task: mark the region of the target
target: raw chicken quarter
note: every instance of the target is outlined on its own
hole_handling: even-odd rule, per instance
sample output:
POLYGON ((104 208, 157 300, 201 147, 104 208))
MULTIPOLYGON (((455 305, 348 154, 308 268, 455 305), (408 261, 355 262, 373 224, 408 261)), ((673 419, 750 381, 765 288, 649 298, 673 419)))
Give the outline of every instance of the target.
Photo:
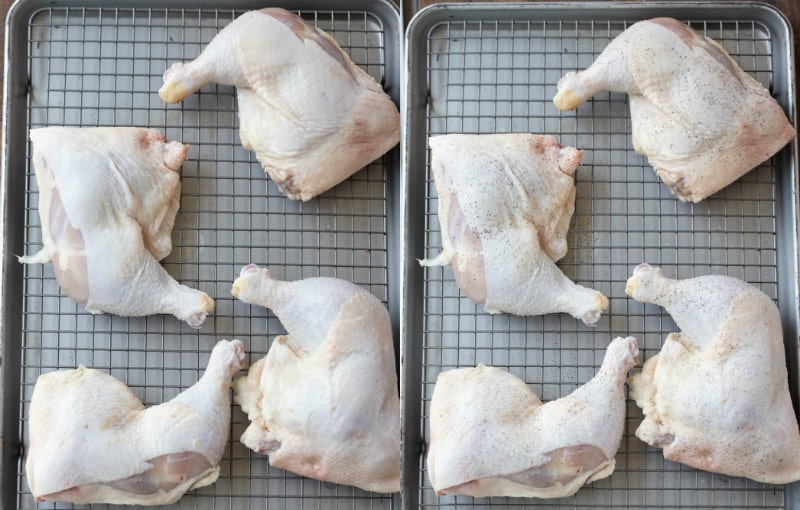
POLYGON ((657 18, 636 23, 610 42, 590 67, 581 72, 570 72, 560 79, 554 102, 560 110, 572 110, 601 91, 623 92, 629 94, 633 146, 636 152, 647 156, 658 175, 676 197, 683 201, 698 202, 724 188, 776 153, 795 137, 795 131, 781 107, 765 87, 741 69, 720 44, 672 18, 657 18))
POLYGON ((567 253, 566 235, 574 209, 576 191, 573 175, 580 163, 583 152, 570 147, 562 147, 553 136, 526 134, 471 135, 451 134, 430 137, 431 166, 438 194, 438 217, 441 231, 442 251, 435 258, 419 261, 423 266, 450 265, 456 282, 463 293, 491 313, 505 312, 521 315, 536 315, 566 312, 590 325, 595 324, 608 304, 607 298, 599 292, 575 284, 567 278, 554 263, 567 253))
POLYGON ((219 464, 228 442, 230 423, 230 384, 233 374, 243 367, 244 354, 242 342, 222 340, 213 348, 205 374, 197 383, 168 402, 145 409, 140 400, 120 381, 105 373, 82 366, 74 370, 52 372, 39 376, 31 398, 26 473, 31 492, 37 501, 63 501, 77 504, 96 503, 155 505, 175 503, 186 491, 213 483, 219 475, 219 464))
POLYGON ((98 128, 49 127, 31 130, 32 155, 39 195, 38 209, 41 224, 43 248, 36 255, 20 257, 22 263, 53 263, 53 270, 62 290, 92 313, 105 312, 123 316, 144 316, 162 313, 172 314, 196 328, 200 327, 215 304, 206 293, 178 284, 158 262, 172 251, 171 234, 180 201, 180 179, 178 171, 186 156, 188 146, 173 141, 168 143, 157 130, 125 127, 98 128))
POLYGON ((630 379, 630 394, 646 417, 635 433, 644 442, 663 449, 665 458, 704 470, 776 484, 790 483, 800 479, 800 433, 789 393, 782 326, 778 309, 770 298, 756 287, 735 278, 713 275, 681 280, 667 279, 660 269, 644 264, 636 268, 626 286, 627 294, 638 301, 663 306, 681 330, 665 339, 660 353, 646 361, 641 372, 630 379))
POLYGON ((615 467, 615 456, 620 444, 624 428, 625 408, 624 384, 627 373, 636 363, 638 354, 636 339, 617 337, 608 346, 602 366, 594 378, 568 396, 543 404, 522 380, 503 370, 482 365, 443 372, 438 377, 430 405, 430 438, 427 458, 428 474, 437 494, 461 494, 477 497, 500 496, 550 498, 566 497, 575 493, 585 484, 611 475, 615 467))
POLYGON ((241 438, 242 443, 259 453, 269 455, 270 465, 315 479, 359 487, 365 490, 388 493, 400 491, 400 431, 399 400, 391 324, 387 310, 374 295, 349 282, 332 278, 310 278, 293 282, 283 282, 273 279, 269 270, 248 264, 234 283, 233 294, 243 302, 271 308, 289 334, 275 338, 266 357, 253 364, 247 375, 234 381, 234 399, 248 415, 251 423, 241 438))
POLYGON ((308 24, 301 17, 279 8, 268 8, 243 14, 223 28, 195 60, 186 64, 175 64, 164 73, 164 84, 158 94, 167 103, 179 102, 208 83, 236 85, 239 106, 240 136, 243 147, 253 151, 267 173, 287 197, 306 201, 338 184, 398 144, 400 133, 400 119, 397 107, 374 79, 357 66, 330 35, 308 24))

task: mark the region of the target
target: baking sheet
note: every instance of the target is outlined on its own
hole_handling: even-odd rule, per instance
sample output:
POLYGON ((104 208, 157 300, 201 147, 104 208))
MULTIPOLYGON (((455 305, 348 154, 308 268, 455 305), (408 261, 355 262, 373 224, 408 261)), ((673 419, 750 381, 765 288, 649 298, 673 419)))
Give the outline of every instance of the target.
MULTIPOLYGON (((319 198, 305 204, 284 199, 253 156, 240 146, 234 89, 228 86, 208 86, 177 105, 165 105, 157 95, 163 71, 174 62, 192 60, 220 29, 246 10, 267 7, 275 2, 124 2, 31 0, 15 5, 9 18, 5 130, 2 325, 3 355, 3 508, 36 508, 23 470, 29 399, 38 374, 82 364, 107 372, 125 382, 146 405, 160 404, 195 383, 205 368, 212 347, 221 338, 239 338, 244 342, 248 365, 264 356, 274 336, 285 332, 279 322, 268 310, 239 302, 230 295, 231 284, 243 265, 252 262, 271 268, 276 277, 291 280, 315 276, 333 276, 349 280, 371 291, 388 306, 397 333, 399 318, 399 148, 391 152, 319 198), (129 319, 107 315, 92 316, 60 291, 50 265, 20 265, 13 256, 36 252, 41 247, 36 184, 31 164, 28 129, 47 125, 152 127, 192 147, 181 170, 182 184, 181 204, 172 238, 174 249, 162 264, 177 281, 209 293, 216 301, 216 310, 196 332, 170 315, 129 319)), ((307 479, 268 466, 267 458, 251 452, 237 441, 249 422, 234 404, 229 444, 222 461, 220 479, 213 485, 188 493, 172 508, 363 508, 394 508, 397 498, 307 479)), ((300 2, 279 3, 332 34, 354 61, 380 82, 399 105, 399 16, 393 4, 383 1, 300 2)), ((37 508, 71 507, 46 503, 37 508)))
POLYGON ((436 378, 441 371, 481 363, 497 366, 523 379, 546 402, 566 395, 593 377, 613 336, 637 336, 644 360, 659 352, 664 336, 678 328, 662 308, 627 299, 623 287, 633 268, 642 261, 662 267, 669 277, 685 278, 707 274, 725 274, 752 282, 778 302, 783 317, 792 395, 797 404, 797 171, 795 143, 713 197, 693 206, 674 199, 644 158, 632 151, 627 96, 604 92, 572 112, 559 112, 552 104, 558 79, 566 72, 586 68, 614 37, 635 21, 660 16, 672 16, 719 41, 745 70, 767 87, 794 120, 794 60, 791 31, 783 15, 766 4, 716 3, 591 3, 438 5, 423 10, 410 22, 406 38, 406 86, 404 163, 407 167, 406 195, 420 200, 406 202, 403 347, 404 508, 532 507, 611 508, 798 508, 797 486, 772 486, 700 471, 664 460, 660 450, 645 445, 633 435, 643 416, 633 402, 628 402, 626 428, 613 475, 583 488, 574 497, 552 500, 435 496, 424 466, 429 404, 436 378), (564 314, 525 318, 502 314, 492 316, 459 293, 450 268, 420 268, 415 260, 437 255, 441 248, 435 185, 430 172, 429 135, 460 133, 530 132, 555 135, 562 144, 584 149, 583 161, 576 174, 576 208, 568 236, 569 253, 558 265, 575 282, 601 291, 610 298, 610 308, 593 329, 564 314))

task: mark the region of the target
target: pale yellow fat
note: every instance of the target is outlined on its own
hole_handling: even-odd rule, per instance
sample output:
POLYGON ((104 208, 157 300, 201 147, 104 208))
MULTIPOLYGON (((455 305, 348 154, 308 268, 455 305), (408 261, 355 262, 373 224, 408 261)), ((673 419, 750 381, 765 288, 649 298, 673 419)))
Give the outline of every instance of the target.
POLYGON ((246 286, 246 282, 241 279, 238 279, 234 281, 231 292, 234 297, 239 298, 240 294, 245 290, 246 286))
POLYGON ((175 81, 167 82, 161 87, 158 93, 161 99, 166 103, 175 103, 181 101, 191 93, 179 82, 175 81))
POLYGON ((555 105, 559 110, 566 111, 575 109, 583 102, 582 98, 576 94, 572 89, 566 89, 558 92, 553 101, 555 105))

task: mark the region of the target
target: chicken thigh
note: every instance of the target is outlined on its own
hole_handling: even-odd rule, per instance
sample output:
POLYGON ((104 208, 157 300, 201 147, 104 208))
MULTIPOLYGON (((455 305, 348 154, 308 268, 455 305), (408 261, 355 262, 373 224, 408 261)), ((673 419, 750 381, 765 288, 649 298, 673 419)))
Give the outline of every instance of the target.
POLYGON ((430 411, 430 441, 427 459, 429 477, 437 494, 460 494, 478 497, 501 496, 550 498, 567 497, 577 492, 584 484, 610 476, 615 467, 615 456, 623 435, 625 412, 624 382, 628 371, 635 365, 638 354, 636 339, 618 337, 610 343, 601 368, 593 379, 566 397, 543 404, 522 380, 500 369, 481 365, 444 372, 439 375, 432 397, 430 411))
POLYGON ((105 373, 82 366, 74 370, 52 372, 39 377, 34 388, 30 406, 29 437, 26 465, 27 480, 36 501, 60 501, 78 504, 95 503, 151 505, 175 503, 186 491, 212 484, 219 475, 219 465, 229 438, 230 416, 230 384, 233 374, 243 367, 244 354, 242 342, 222 340, 212 351, 206 372, 196 384, 168 402, 145 409, 140 400, 120 381, 105 373))
POLYGON ((306 23, 298 16, 279 8, 268 8, 242 14, 223 29, 194 61, 184 64, 175 64, 164 73, 164 84, 158 94, 167 103, 179 102, 208 83, 236 85, 239 106, 240 138, 244 147, 255 152, 264 169, 287 197, 306 201, 338 184, 395 146, 399 140, 400 119, 397 107, 376 81, 355 64, 330 35, 306 23))
POLYGON ((171 234, 180 199, 180 178, 178 172, 189 147, 175 141, 169 142, 156 130, 135 128, 85 128, 51 127, 31 130, 33 160, 39 192, 39 215, 41 224, 43 248, 36 255, 19 257, 22 263, 52 263, 55 275, 63 291, 93 313, 109 313, 125 316, 143 316, 161 313, 172 314, 198 329, 215 305, 207 294, 178 284, 158 262, 172 251, 171 234))
POLYGON ((251 264, 243 268, 241 275, 234 283, 232 294, 244 302, 271 308, 288 332, 288 336, 277 336, 265 357, 252 365, 247 376, 234 381, 234 401, 240 405, 252 422, 241 437, 241 442, 258 453, 269 455, 270 464, 310 478, 358 487, 365 490, 388 493, 400 491, 400 431, 399 400, 391 323, 385 307, 372 294, 349 282, 332 278, 310 278, 294 282, 283 282, 273 279, 270 272, 251 264))
POLYGON ((522 134, 472 135, 452 134, 430 137, 431 165, 438 193, 438 213, 443 250, 436 258, 419 261, 422 266, 451 265, 456 282, 463 293, 491 313, 507 312, 519 315, 536 315, 566 312, 590 325, 594 324, 608 304, 608 299, 599 292, 574 284, 554 264, 567 252, 566 235, 574 209, 575 189, 573 174, 580 163, 582 152, 570 147, 561 147, 552 136, 522 134))
POLYGON ((767 295, 748 283, 727 276, 704 276, 683 280, 667 279, 660 269, 644 264, 636 268, 626 287, 627 294, 638 301, 663 306, 681 330, 666 337, 661 353, 645 361, 642 372, 631 377, 629 392, 646 417, 635 433, 644 442, 663 449, 665 458, 700 469, 733 476, 741 476, 768 483, 782 484, 800 480, 800 434, 789 394, 781 320, 777 307, 767 295))
POLYGON ((560 110, 571 110, 603 90, 629 93, 633 146, 636 152, 647 156, 650 163, 674 195, 683 201, 698 202, 727 186, 780 150, 794 137, 795 131, 781 107, 761 84, 742 70, 718 43, 672 18, 656 18, 634 24, 611 42, 590 67, 581 72, 570 72, 559 81, 554 103, 560 110))

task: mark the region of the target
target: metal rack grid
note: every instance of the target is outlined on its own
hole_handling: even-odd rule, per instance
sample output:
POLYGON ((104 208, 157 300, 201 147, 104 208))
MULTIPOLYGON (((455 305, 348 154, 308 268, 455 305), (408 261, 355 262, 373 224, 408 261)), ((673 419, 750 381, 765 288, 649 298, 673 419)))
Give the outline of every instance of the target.
MULTIPOLYGON (((408 143, 426 147, 426 136, 448 133, 530 132, 556 135, 562 144, 584 149, 582 164, 576 172, 576 208, 568 236, 569 254, 557 264, 576 283, 599 290, 610 298, 610 308, 593 329, 564 314, 530 318, 489 314, 459 292, 449 268, 424 268, 420 423, 416 432, 427 445, 429 404, 436 379, 440 371, 482 363, 500 367, 525 380, 544 402, 563 397, 593 377, 613 336, 637 336, 644 360, 659 352, 663 338, 678 327, 661 308, 626 299, 624 285, 634 266, 643 261, 662 267, 669 277, 684 278, 708 274, 725 274, 752 282, 774 299, 778 298, 776 215, 776 164, 770 160, 721 192, 697 205, 683 204, 672 197, 645 159, 632 150, 626 95, 603 92, 574 112, 560 113, 551 103, 558 79, 566 72, 586 68, 612 39, 631 23, 593 15, 594 21, 571 21, 570 13, 545 22, 524 11, 513 20, 494 18, 489 10, 464 20, 457 13, 426 30, 425 55, 408 52, 427 75, 426 130, 408 143)), ((645 445, 633 435, 643 415, 633 402, 628 403, 624 436, 613 475, 581 489, 574 497, 552 500, 435 496, 426 471, 424 451, 419 456, 418 500, 421 508, 525 507, 618 508, 779 508, 784 506, 784 488, 703 472, 662 459, 662 451, 645 445)), ((691 19, 690 26, 720 42, 747 72, 769 88, 773 77, 773 33, 755 20, 691 19)), ((435 183, 430 172, 430 150, 426 151, 425 181, 424 253, 410 254, 418 258, 433 257, 441 250, 435 183)))
MULTIPOLYGON (((387 216, 390 210, 387 186, 397 170, 383 158, 313 201, 301 203, 284 199, 251 153, 240 147, 234 87, 207 86, 178 105, 165 105, 157 95, 163 71, 174 62, 192 60, 218 31, 243 11, 217 9, 89 8, 44 8, 30 16, 28 32, 28 68, 30 83, 27 106, 29 128, 51 125, 84 126, 137 126, 158 128, 168 139, 190 144, 189 154, 180 171, 182 179, 181 203, 173 235, 173 251, 162 264, 177 281, 210 294, 217 306, 199 331, 170 316, 131 318, 90 314, 61 292, 49 264, 24 266, 22 358, 19 439, 26 438, 29 403, 35 381, 41 373, 82 364, 107 372, 127 384, 146 406, 161 403, 195 383, 203 372, 213 345, 221 338, 239 338, 244 342, 248 365, 264 356, 274 336, 285 333, 279 321, 268 310, 243 304, 230 296, 231 285, 243 265, 252 262, 271 268, 277 278, 291 280, 315 276, 334 276, 362 285, 385 303, 390 302, 387 216)), ((237 440, 249 423, 239 406, 232 406, 232 428, 219 479, 215 484, 186 494, 174 508, 392 508, 392 497, 308 479, 269 466, 266 457, 251 452, 237 440)), ((333 35, 352 59, 379 82, 397 71, 386 67, 387 42, 382 18, 366 11, 332 10, 304 10, 297 13, 333 35)), ((28 149, 24 226, 26 253, 35 253, 41 246, 37 188, 28 149)), ((24 473, 24 446, 18 461, 17 508, 64 508, 70 505, 38 504, 31 497, 24 473)))

